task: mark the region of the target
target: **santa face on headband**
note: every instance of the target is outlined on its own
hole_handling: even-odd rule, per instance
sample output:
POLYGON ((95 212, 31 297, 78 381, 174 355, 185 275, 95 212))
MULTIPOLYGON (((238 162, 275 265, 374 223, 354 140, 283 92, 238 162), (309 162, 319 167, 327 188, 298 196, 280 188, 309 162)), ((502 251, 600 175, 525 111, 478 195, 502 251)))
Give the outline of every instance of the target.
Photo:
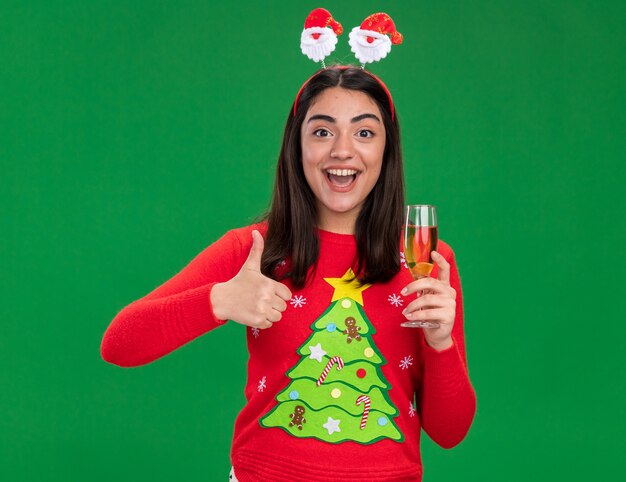
POLYGON ((341 34, 343 29, 340 23, 336 22, 328 11, 322 8, 317 8, 310 13, 305 22, 304 29, 301 35, 301 49, 303 53, 312 60, 316 62, 322 61, 334 50, 337 43, 337 36, 341 34))
POLYGON ((387 56, 391 49, 392 44, 398 44, 402 42, 403 37, 396 29, 392 19, 386 13, 378 13, 368 16, 359 27, 355 27, 349 34, 349 44, 357 59, 363 64, 365 64, 377 61, 387 56))
POLYGON ((391 50, 391 42, 387 36, 373 31, 364 31, 357 27, 349 33, 349 43, 357 59, 363 64, 374 62, 384 58, 391 50))
POLYGON ((307 29, 303 30, 301 37, 301 48, 302 52, 315 62, 320 62, 332 52, 333 52, 338 41, 337 37, 331 29, 324 27, 312 27, 307 29))

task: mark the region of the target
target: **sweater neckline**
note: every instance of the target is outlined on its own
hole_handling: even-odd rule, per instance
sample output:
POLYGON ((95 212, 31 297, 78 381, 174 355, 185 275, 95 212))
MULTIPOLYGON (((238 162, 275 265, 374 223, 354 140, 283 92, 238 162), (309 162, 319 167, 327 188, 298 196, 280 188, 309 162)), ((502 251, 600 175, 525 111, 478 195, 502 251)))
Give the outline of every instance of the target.
POLYGON ((352 234, 343 234, 327 231, 317 228, 317 231, 320 241, 339 245, 348 246, 356 246, 356 237, 352 234))

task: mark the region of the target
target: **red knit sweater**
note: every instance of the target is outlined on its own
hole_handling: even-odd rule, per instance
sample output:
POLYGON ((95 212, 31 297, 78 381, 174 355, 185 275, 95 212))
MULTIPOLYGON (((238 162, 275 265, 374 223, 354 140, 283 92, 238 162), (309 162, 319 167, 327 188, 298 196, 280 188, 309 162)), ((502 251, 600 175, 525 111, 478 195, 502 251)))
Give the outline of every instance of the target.
MULTIPOLYGON (((231 459, 239 481, 419 481, 423 477, 419 446, 421 428, 440 446, 450 448, 464 439, 475 413, 475 398, 466 367, 461 286, 453 252, 448 245, 440 241, 437 249, 451 265, 451 285, 457 292, 457 308, 452 347, 438 353, 425 343, 422 330, 401 327, 403 309, 410 300, 399 293, 413 279, 405 267, 389 282, 359 288, 345 281, 356 256, 355 237, 320 231, 320 256, 311 281, 300 291, 285 281, 293 296, 281 320, 265 331, 246 328, 249 354, 248 377, 245 392, 247 403, 235 422, 231 459)), ((233 230, 203 251, 177 275, 146 296, 130 304, 117 315, 104 335, 101 349, 104 360, 126 368, 150 363, 225 322, 214 317, 209 296, 213 285, 235 277, 248 255, 252 244, 251 229, 267 230, 264 224, 233 230)))

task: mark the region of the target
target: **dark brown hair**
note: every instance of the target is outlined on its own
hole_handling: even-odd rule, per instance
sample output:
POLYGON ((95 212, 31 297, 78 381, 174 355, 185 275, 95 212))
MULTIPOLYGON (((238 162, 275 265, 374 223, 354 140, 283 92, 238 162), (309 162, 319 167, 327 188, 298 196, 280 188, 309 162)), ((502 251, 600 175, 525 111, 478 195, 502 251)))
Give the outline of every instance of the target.
POLYGON ((326 89, 336 87, 363 92, 375 101, 382 115, 386 134, 382 166, 379 179, 366 199, 356 221, 355 234, 357 245, 356 274, 361 283, 387 282, 400 270, 399 247, 404 199, 404 183, 399 128, 397 113, 392 117, 389 97, 377 79, 360 68, 340 66, 321 70, 307 82, 297 100, 298 104, 293 106, 287 120, 278 162, 271 206, 266 218, 268 226, 261 266, 263 275, 277 279, 276 269, 281 260, 290 259, 290 269, 287 275, 295 287, 302 288, 306 283, 308 269, 316 264, 319 254, 319 239, 316 232, 317 209, 315 197, 306 180, 302 164, 301 127, 311 105, 319 94, 326 89))

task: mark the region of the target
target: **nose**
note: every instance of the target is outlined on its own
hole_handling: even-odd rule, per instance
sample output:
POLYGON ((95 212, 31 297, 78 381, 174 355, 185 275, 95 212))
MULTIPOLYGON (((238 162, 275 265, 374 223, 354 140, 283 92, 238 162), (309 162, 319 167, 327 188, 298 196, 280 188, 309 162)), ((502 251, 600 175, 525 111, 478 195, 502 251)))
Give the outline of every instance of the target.
POLYGON ((330 154, 331 158, 341 160, 351 159, 354 155, 354 147, 351 139, 349 134, 342 133, 337 135, 334 143, 331 150, 330 154))

